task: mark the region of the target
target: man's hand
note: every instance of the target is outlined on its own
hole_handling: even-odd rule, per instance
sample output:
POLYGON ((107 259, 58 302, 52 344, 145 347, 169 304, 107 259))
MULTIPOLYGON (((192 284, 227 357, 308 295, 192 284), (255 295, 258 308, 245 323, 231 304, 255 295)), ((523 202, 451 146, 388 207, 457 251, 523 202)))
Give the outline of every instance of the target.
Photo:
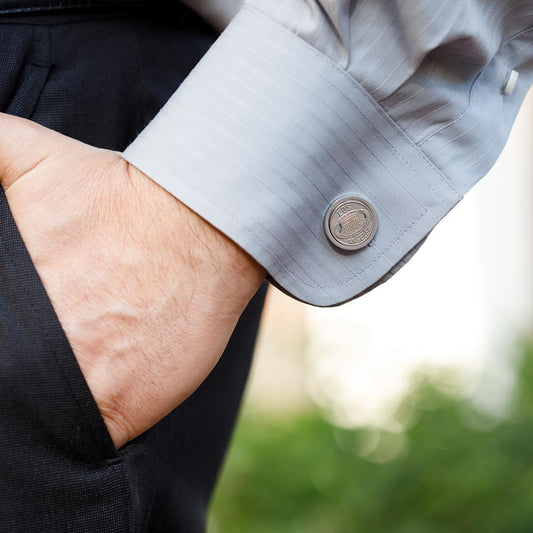
POLYGON ((117 448, 149 428, 179 404, 197 388, 213 368, 223 351, 241 313, 265 276, 264 270, 242 250, 115 152, 94 148, 22 119, 0 113, 0 179, 18 227, 117 448))

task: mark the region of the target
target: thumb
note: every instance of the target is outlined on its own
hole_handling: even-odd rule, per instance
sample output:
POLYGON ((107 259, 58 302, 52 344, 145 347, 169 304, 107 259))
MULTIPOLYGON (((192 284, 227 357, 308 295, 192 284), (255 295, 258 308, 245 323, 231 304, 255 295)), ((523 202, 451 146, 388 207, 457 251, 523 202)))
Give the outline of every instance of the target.
POLYGON ((29 120, 3 113, 0 113, 0 185, 6 190, 17 180, 62 150, 60 146, 68 142, 69 138, 29 120))

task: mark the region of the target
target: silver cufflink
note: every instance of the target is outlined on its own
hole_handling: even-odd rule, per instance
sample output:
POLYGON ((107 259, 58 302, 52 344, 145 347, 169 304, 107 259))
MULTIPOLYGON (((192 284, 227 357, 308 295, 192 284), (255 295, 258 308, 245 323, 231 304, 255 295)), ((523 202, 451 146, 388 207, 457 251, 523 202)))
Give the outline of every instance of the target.
POLYGON ((508 77, 506 84, 503 89, 503 93, 506 97, 507 96, 511 95, 515 88, 519 77, 519 72, 515 71, 516 70, 511 70, 508 77))
POLYGON ((343 196, 334 201, 329 207, 325 217, 325 231, 328 238, 335 246, 345 250, 355 250, 365 247, 374 237, 378 227, 378 220, 377 213, 369 202, 357 196, 343 196))

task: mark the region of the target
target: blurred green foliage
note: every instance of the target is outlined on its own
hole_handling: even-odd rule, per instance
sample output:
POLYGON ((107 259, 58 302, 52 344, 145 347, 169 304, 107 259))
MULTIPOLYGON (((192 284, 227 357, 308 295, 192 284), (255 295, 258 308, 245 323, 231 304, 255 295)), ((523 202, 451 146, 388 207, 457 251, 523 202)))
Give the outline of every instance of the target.
POLYGON ((533 533, 533 348, 526 348, 518 372, 518 381, 513 402, 506 419, 496 422, 480 415, 464 400, 448 396, 425 381, 401 405, 399 416, 408 421, 404 433, 394 433, 365 429, 347 430, 338 428, 325 421, 317 412, 288 419, 267 419, 246 415, 240 420, 220 482, 215 493, 208 529, 210 533, 533 533))

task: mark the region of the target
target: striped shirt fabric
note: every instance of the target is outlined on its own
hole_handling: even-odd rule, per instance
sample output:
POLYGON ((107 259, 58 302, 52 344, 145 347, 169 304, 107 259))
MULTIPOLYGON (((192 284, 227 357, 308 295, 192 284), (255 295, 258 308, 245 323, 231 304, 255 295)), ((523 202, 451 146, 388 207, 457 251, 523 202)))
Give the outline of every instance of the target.
POLYGON ((219 29, 225 28, 215 44, 150 124, 127 149, 123 156, 237 243, 265 267, 272 282, 293 297, 314 305, 331 306, 350 300, 391 277, 413 255, 430 231, 492 166, 504 146, 514 120, 533 79, 533 2, 529 0, 279 0, 221 1, 189 0, 185 1, 219 29), (324 218, 332 202, 345 195, 356 195, 372 205, 380 222, 376 235, 367 246, 351 252, 332 245, 324 230, 324 218))

